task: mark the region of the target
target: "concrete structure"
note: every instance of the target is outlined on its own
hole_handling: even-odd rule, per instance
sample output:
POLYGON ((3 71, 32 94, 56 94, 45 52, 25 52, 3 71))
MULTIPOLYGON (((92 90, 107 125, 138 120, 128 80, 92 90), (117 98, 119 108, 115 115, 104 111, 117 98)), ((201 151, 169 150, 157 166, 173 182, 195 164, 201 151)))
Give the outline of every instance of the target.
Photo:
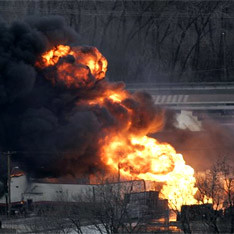
POLYGON ((179 115, 181 114, 183 116, 179 116, 179 124, 183 129, 183 126, 190 125, 196 128, 190 130, 199 130, 199 125, 204 121, 211 118, 219 123, 228 127, 234 127, 234 82, 218 83, 211 83, 185 83, 157 84, 155 83, 151 84, 143 83, 126 84, 127 89, 131 92, 141 91, 145 91, 151 94, 155 104, 163 107, 169 109, 176 111, 179 115))
POLYGON ((208 111, 215 110, 234 110, 234 83, 231 82, 227 83, 188 83, 154 84, 136 84, 126 84, 127 89, 131 92, 139 91, 143 90, 152 95, 155 104, 160 105, 176 110, 208 111))

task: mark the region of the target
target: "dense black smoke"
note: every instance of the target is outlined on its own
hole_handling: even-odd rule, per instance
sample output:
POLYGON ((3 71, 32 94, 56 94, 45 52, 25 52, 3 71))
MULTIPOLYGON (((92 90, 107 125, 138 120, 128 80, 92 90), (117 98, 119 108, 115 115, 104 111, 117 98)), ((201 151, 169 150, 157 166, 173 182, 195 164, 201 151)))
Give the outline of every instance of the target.
MULTIPOLYGON (((1 108, 0 117, 0 151, 13 151, 12 159, 16 162, 25 170, 34 176, 49 176, 76 175, 95 172, 104 168, 98 155, 99 151, 98 142, 108 132, 108 128, 122 128, 121 124, 126 125, 128 118, 126 109, 112 103, 106 103, 107 108, 99 106, 80 105, 76 104, 78 100, 98 96, 111 86, 112 90, 124 88, 122 83, 111 84, 103 80, 88 87, 89 93, 87 98, 87 89, 67 88, 60 84, 55 86, 44 74, 49 70, 43 71, 35 66, 36 62, 44 52, 59 44, 70 45, 74 46, 79 44, 78 36, 73 30, 66 26, 62 18, 58 17, 44 17, 40 18, 29 18, 22 22, 16 22, 9 26, 2 22, 0 24, 0 101, 1 108), (123 119, 118 123, 117 118, 123 119)), ((136 93, 133 97, 125 100, 123 104, 136 113, 137 118, 133 120, 132 131, 146 127, 153 121, 160 111, 154 105, 150 96, 143 93, 136 93)), ((75 61, 72 59, 68 59, 67 63, 75 61)))
MULTIPOLYGON (((0 22, 0 103, 1 107, 0 120, 0 151, 17 151, 12 157, 22 165, 24 169, 35 174, 48 172, 54 175, 59 174, 58 168, 51 169, 55 164, 58 159, 62 158, 67 151, 72 151, 76 150, 78 155, 84 155, 87 159, 95 156, 95 152, 88 152, 90 148, 90 144, 95 145, 96 137, 100 127, 96 117, 92 112, 85 110, 78 112, 74 110, 74 100, 76 100, 77 93, 67 91, 60 88, 53 87, 49 81, 43 78, 34 65, 39 56, 44 52, 59 44, 73 44, 77 42, 78 36, 73 30, 67 27, 63 19, 59 17, 52 17, 34 18, 30 17, 23 22, 16 22, 9 26, 3 22, 0 22)), ((85 170, 90 169, 86 167, 85 170)))
MULTIPOLYGON (((18 22, 8 25, 0 20, 0 148, 0 152, 13 151, 12 160, 33 176, 40 177, 50 176, 57 177, 68 175, 76 176, 95 173, 106 168, 100 159, 100 140, 106 137, 110 131, 118 133, 120 129, 126 128, 130 117, 125 107, 132 111, 130 133, 148 134, 153 122, 154 130, 160 129, 163 125, 162 116, 162 111, 154 105, 151 96, 145 93, 136 93, 127 97, 120 105, 109 100, 105 100, 105 105, 88 105, 79 101, 94 99, 109 90, 120 91, 124 89, 124 83, 110 83, 104 80, 95 82, 92 76, 91 86, 79 88, 75 87, 67 87, 62 83, 53 84, 48 77, 55 72, 53 66, 47 69, 39 69, 35 64, 44 52, 59 44, 75 46, 79 45, 79 37, 72 29, 67 26, 61 17, 50 17, 34 18, 30 17, 23 22, 18 22)), ((234 150, 227 150, 231 144, 232 136, 221 128, 210 122, 203 126, 205 131, 198 133, 193 133, 187 130, 181 130, 174 128, 175 118, 174 113, 166 112, 165 131, 156 135, 159 140, 169 142, 180 152, 184 154, 186 162, 196 169, 207 169, 215 156, 225 156, 234 150), (202 149, 210 146, 209 150, 202 149)), ((0 170, 5 171, 6 157, 1 156, 0 170)), ((74 63, 73 57, 67 57, 59 62, 74 63)), ((83 47, 86 52, 92 50, 88 47, 83 47)))

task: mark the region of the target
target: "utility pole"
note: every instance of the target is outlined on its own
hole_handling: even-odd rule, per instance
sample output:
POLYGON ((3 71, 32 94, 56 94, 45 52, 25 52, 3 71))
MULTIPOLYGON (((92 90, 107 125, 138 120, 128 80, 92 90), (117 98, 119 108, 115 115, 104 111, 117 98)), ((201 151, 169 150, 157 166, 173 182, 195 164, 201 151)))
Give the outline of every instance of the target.
POLYGON ((7 159, 7 215, 10 216, 11 212, 11 154, 9 151, 6 153, 7 159))
POLYGON ((120 182, 120 175, 121 177, 120 172, 120 163, 118 161, 118 179, 117 180, 119 184, 120 182))
POLYGON ((118 198, 120 198, 120 164, 118 161, 118 180, 117 178, 118 182, 117 180, 118 186, 118 198))
POLYGON ((226 56, 226 46, 225 41, 226 43, 225 36, 225 32, 222 32, 222 37, 223 51, 223 64, 224 78, 226 82, 228 77, 227 76, 227 71, 226 56))

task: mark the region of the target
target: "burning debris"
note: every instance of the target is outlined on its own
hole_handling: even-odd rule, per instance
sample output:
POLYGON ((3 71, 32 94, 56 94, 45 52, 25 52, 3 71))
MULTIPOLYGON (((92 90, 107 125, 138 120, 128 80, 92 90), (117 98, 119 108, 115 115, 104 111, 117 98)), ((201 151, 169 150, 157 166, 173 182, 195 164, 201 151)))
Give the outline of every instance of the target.
POLYGON ((27 20, 23 23, 16 23, 9 27, 1 23, 0 36, 0 67, 2 68, 0 76, 1 99, 2 111, 0 118, 0 134, 2 144, 1 149, 13 149, 19 152, 14 159, 21 163, 26 170, 36 176, 60 176, 70 174, 74 176, 97 173, 104 170, 110 173, 118 173, 123 177, 129 179, 141 179, 162 182, 161 198, 168 199, 170 207, 179 209, 182 204, 192 204, 196 202, 194 195, 197 190, 195 186, 194 170, 185 163, 182 155, 177 153, 173 147, 166 143, 161 143, 147 135, 157 132, 164 126, 164 112, 159 107, 155 106, 150 95, 142 92, 132 94, 126 91, 123 83, 111 83, 105 80, 107 68, 107 61, 101 53, 94 47, 82 47, 76 45, 76 34, 66 26, 61 18, 51 17, 27 20))

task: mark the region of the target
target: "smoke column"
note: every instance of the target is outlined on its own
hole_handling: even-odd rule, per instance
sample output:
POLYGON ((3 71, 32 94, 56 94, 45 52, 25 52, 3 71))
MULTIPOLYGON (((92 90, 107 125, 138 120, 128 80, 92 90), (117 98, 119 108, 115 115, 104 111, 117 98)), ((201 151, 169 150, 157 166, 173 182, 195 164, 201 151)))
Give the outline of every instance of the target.
MULTIPOLYGON (((106 168, 99 156, 100 140, 105 138, 109 130, 114 131, 125 128, 129 117, 122 105, 107 100, 104 106, 96 105, 88 105, 89 101, 98 97, 110 90, 126 93, 123 83, 107 83, 99 73, 100 79, 96 79, 99 74, 91 74, 84 65, 79 63, 82 53, 92 56, 97 52, 95 48, 89 47, 79 47, 78 36, 72 29, 67 26, 61 17, 47 17, 35 18, 31 17, 22 22, 16 22, 11 25, 0 22, 0 103, 1 107, 0 120, 0 151, 18 151, 13 156, 13 160, 19 163, 23 169, 34 176, 42 177, 47 176, 57 177, 69 174, 74 176, 86 173, 90 174, 106 168), (56 65, 44 68, 40 66, 40 58, 45 52, 61 44, 76 47, 77 57, 69 55, 60 60, 56 65), (88 76, 88 83, 73 83, 68 85, 67 81, 62 80, 58 76, 58 69, 65 70, 64 66, 74 67, 88 76)), ((145 93, 137 93, 132 96, 126 94, 124 105, 131 109, 138 116, 133 121, 131 132, 142 131, 151 127, 152 123, 157 123, 153 128, 154 132, 163 126, 162 111, 154 106, 151 97, 145 93)), ((77 76, 71 72, 70 76, 77 76)))

